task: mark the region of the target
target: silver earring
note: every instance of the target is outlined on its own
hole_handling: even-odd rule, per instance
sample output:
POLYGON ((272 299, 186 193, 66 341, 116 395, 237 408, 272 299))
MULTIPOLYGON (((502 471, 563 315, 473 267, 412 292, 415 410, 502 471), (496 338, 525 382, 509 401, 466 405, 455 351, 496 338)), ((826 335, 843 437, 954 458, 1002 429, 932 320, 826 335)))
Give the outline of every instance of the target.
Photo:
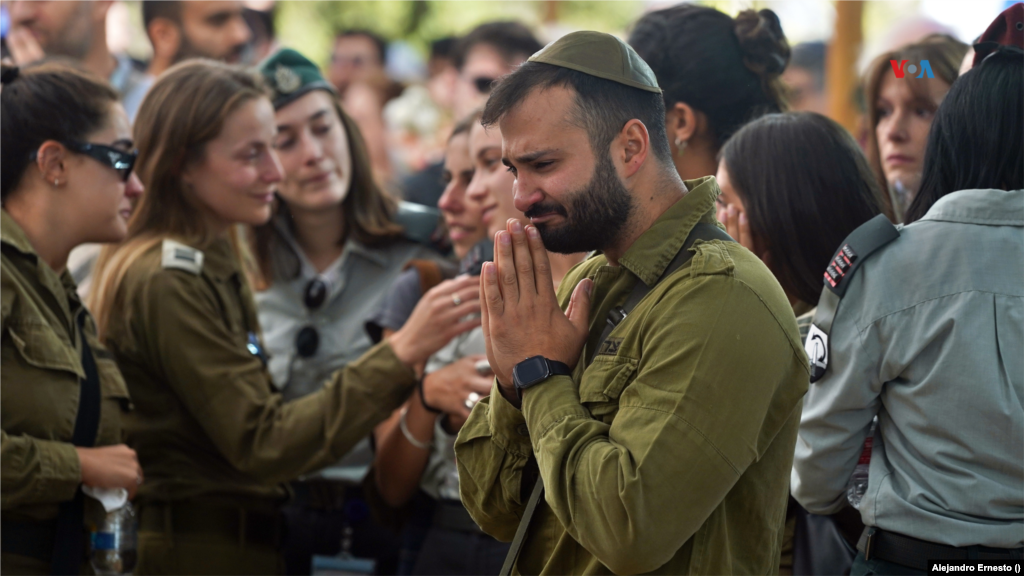
POLYGON ((677 149, 677 155, 682 156, 688 142, 677 137, 674 142, 677 149))
POLYGON ((59 186, 59 179, 55 178, 54 182, 54 186, 59 186))

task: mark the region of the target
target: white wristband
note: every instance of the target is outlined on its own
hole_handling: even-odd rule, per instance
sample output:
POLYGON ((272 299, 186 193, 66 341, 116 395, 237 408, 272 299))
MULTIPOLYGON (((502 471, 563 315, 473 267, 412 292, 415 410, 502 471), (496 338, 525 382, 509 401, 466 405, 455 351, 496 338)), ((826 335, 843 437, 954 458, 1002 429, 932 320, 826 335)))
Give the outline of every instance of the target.
POLYGON ((408 428, 406 419, 408 411, 408 407, 404 407, 401 413, 399 425, 402 433, 406 440, 415 447, 426 450, 429 450, 431 445, 429 441, 425 442, 416 439, 411 433, 408 428))

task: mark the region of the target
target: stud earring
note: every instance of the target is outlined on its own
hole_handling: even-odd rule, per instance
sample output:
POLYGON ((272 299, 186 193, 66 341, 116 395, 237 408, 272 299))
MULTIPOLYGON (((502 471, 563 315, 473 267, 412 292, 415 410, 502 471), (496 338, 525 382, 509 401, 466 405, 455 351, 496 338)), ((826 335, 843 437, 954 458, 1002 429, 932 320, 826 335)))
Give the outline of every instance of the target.
POLYGON ((677 155, 681 157, 683 154, 688 142, 677 137, 674 142, 677 149, 677 155))
POLYGON ((59 186, 59 179, 55 178, 54 181, 54 186, 59 186))

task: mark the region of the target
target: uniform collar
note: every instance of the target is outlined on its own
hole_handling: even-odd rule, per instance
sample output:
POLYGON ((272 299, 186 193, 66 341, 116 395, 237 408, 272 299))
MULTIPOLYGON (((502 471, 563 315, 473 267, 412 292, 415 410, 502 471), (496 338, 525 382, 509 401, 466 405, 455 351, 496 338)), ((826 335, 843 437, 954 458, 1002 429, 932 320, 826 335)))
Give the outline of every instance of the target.
POLYGON ((239 273, 239 264, 236 255, 229 238, 223 237, 216 240, 204 247, 203 251, 203 263, 202 272, 212 277, 226 280, 239 273))
POLYGON ((4 208, 0 217, 0 238, 3 244, 12 246, 24 255, 37 260, 38 256, 29 241, 23 230, 4 208))
POLYGON ((77 287, 69 271, 65 269, 63 273, 57 275, 53 269, 38 256, 21 227, 5 209, 0 211, 0 242, 15 249, 34 264, 38 277, 43 284, 48 286, 54 294, 65 295, 70 301, 69 313, 73 313, 80 301, 76 291, 77 287), (59 281, 61 290, 51 284, 54 277, 59 281))
MULTIPOLYGON (((345 261, 350 254, 355 254, 381 267, 387 267, 389 260, 385 250, 372 249, 350 236, 346 240, 341 256, 328 268, 333 269, 340 263, 345 261)), ((302 263, 301 276, 314 277, 320 275, 315 272, 315 268, 309 262, 291 231, 291 227, 286 219, 282 214, 274 217, 274 226, 302 263)))
POLYGON ((975 189, 954 192, 940 198, 931 208, 921 220, 945 221, 985 225, 995 225, 1024 226, 1024 190, 1009 191, 990 189, 975 189))
POLYGON ((714 213, 715 201, 721 192, 713 176, 707 176, 702 178, 686 181, 685 185, 689 191, 663 213, 648 230, 640 236, 619 260, 620 264, 638 277, 648 286, 653 286, 679 251, 691 231, 698 222, 716 223, 714 213))

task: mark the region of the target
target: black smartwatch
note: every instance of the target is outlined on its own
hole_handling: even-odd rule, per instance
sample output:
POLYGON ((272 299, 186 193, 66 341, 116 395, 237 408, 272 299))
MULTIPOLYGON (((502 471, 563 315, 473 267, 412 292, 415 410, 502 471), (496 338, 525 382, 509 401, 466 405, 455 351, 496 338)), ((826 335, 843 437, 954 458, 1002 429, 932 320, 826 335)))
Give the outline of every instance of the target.
POLYGON ((513 372, 514 387, 518 398, 522 401, 522 390, 534 386, 555 375, 572 375, 572 370, 564 363, 548 359, 539 355, 527 359, 515 365, 513 372))

